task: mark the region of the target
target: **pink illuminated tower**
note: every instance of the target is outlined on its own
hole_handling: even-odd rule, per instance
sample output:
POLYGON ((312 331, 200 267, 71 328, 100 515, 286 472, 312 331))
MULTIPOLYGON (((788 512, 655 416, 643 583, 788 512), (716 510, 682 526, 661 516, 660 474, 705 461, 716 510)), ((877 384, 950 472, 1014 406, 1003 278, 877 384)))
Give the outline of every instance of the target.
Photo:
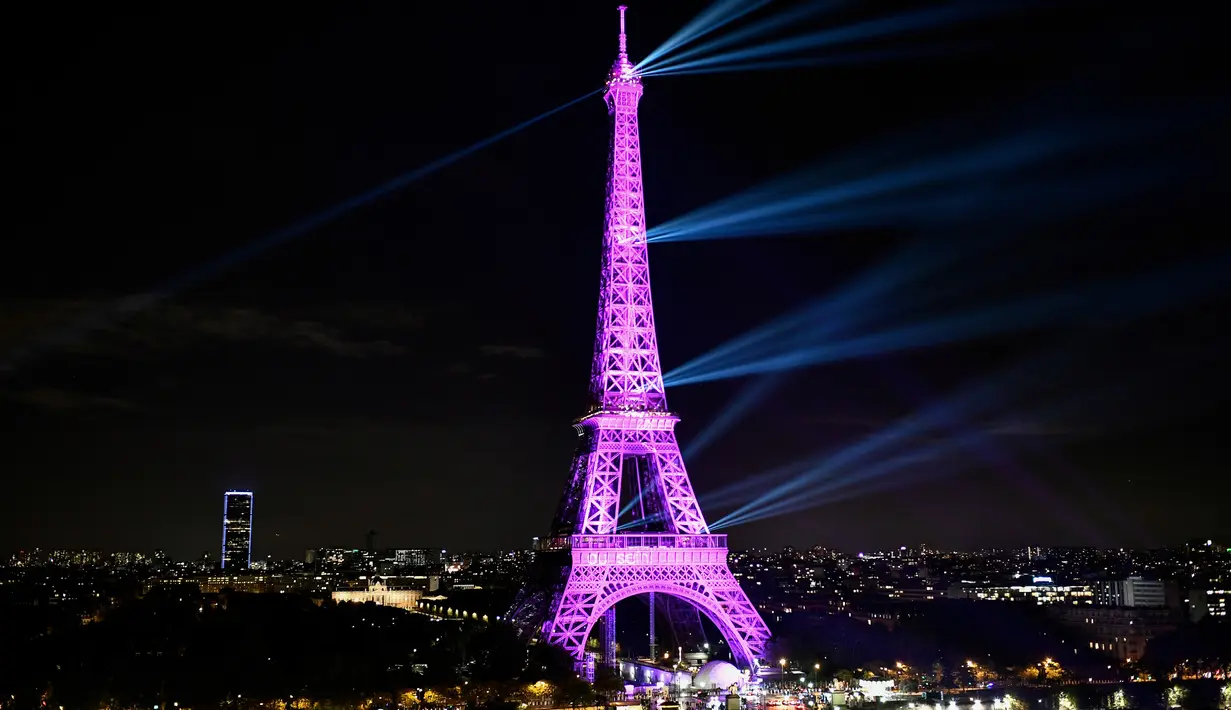
POLYGON ((695 497, 673 429, 679 418, 668 410, 657 345, 650 284, 637 108, 644 89, 634 64, 628 60, 624 27, 624 7, 620 7, 619 53, 608 78, 605 99, 612 122, 597 330, 590 382, 589 411, 574 423, 580 438, 569 485, 557 511, 551 537, 538 543, 538 564, 533 581, 522 592, 509 615, 522 629, 569 651, 580 664, 585 662, 586 640, 602 619, 604 655, 610 663, 614 645, 614 605, 622 599, 643 594, 665 596, 677 607, 691 607, 710 619, 722 634, 738 664, 756 666, 771 634, 728 568, 726 536, 711 534, 695 497))

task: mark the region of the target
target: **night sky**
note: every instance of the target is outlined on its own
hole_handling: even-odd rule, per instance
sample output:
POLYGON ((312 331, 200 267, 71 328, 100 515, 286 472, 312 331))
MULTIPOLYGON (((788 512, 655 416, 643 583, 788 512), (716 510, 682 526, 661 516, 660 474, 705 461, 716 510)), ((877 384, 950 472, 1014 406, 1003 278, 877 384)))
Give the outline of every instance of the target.
MULTIPOLYGON (((370 528, 384 547, 496 548, 522 546, 547 530, 567 473, 575 436, 569 422, 584 411, 598 280, 608 119, 599 95, 330 223, 182 287, 225 255, 404 173, 600 87, 616 53, 616 2, 298 4, 273 12, 177 3, 143 16, 104 6, 27 18, 5 43, 10 108, 4 160, 9 175, 0 299, 0 549, 83 547, 217 554, 224 489, 255 490, 255 555, 297 556, 312 546, 361 546, 370 528)), ((653 225, 784 173, 906 136, 926 146, 930 129, 1020 105, 1064 116, 1067 100, 1172 104, 1223 96, 1210 18, 1151 17, 1145 4, 1062 5, 923 35, 942 50, 923 58, 789 70, 648 78, 640 113, 649 223, 653 225)), ((1087 363, 1114 388, 1124 367, 1120 404, 1044 421, 1023 410, 964 426, 1019 425, 998 441, 1007 463, 903 471, 880 490, 801 513, 731 528, 732 546, 821 544, 853 550, 920 543, 966 548, 1012 544, 1144 546, 1231 535, 1226 471, 1228 315, 1226 293, 1168 310, 1083 326, 1087 363)), ((702 494, 779 464, 857 442, 920 404, 1021 354, 1069 340, 1075 333, 1037 328, 1010 336, 833 364, 790 373, 788 385, 690 463, 692 482, 702 494)), ((654 244, 651 253, 662 360, 667 370, 846 282, 916 235, 897 228, 823 231, 790 236, 654 244)), ((1225 142, 1210 126, 1182 129, 1193 171, 1155 191, 1042 226, 1006 210, 1003 228, 1028 230, 1023 244, 988 254, 977 268, 983 277, 1029 260, 1059 288, 1216 250, 1227 233, 1225 142)), ((629 53, 644 56, 704 6, 684 1, 631 4, 629 53)), ((723 409, 740 381, 676 387, 668 394, 685 444, 723 409)), ((833 24, 889 13, 898 3, 854 3, 833 24)))

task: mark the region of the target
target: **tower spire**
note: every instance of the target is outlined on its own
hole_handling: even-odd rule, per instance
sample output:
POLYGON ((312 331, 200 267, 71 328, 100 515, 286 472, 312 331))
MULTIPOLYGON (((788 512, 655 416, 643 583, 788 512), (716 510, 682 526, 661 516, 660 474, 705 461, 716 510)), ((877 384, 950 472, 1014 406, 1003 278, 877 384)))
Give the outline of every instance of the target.
POLYGON ((608 169, 603 275, 601 281, 599 318, 591 377, 591 412, 631 410, 667 412, 666 400, 657 344, 650 288, 637 108, 643 89, 640 78, 624 50, 624 9, 621 5, 621 50, 608 80, 605 98, 612 121, 608 169))
POLYGON ((629 61, 627 51, 627 38, 625 28, 625 14, 627 7, 622 5, 618 7, 620 18, 619 49, 617 58, 613 66, 608 82, 609 87, 615 83, 632 84, 639 84, 640 79, 637 74, 635 65, 629 61))
POLYGON ((619 52, 620 57, 627 58, 627 46, 625 26, 625 13, 627 9, 627 6, 622 5, 617 8, 620 14, 619 52))

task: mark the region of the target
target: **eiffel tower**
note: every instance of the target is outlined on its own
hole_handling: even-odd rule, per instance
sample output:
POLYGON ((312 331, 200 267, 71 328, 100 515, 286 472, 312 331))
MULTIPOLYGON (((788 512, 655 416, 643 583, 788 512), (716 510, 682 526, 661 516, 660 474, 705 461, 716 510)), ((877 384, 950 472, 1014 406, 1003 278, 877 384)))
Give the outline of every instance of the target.
POLYGON ((608 78, 604 98, 612 119, 598 318, 589 391, 590 409, 573 424, 580 438, 566 492, 560 502, 550 536, 536 542, 536 563, 531 579, 518 596, 508 617, 527 634, 569 651, 581 669, 587 669, 586 644, 597 622, 603 621, 602 653, 608 663, 614 662, 615 603, 636 595, 649 595, 654 620, 653 597, 667 597, 673 623, 687 617, 680 611, 691 611, 694 624, 702 614, 718 628, 739 666, 756 667, 771 633, 728 568, 726 536, 711 534, 695 497, 674 432, 678 417, 668 409, 656 338, 649 274, 637 108, 643 89, 636 67, 628 60, 623 5, 620 9, 619 53, 608 78), (622 508, 621 494, 627 484, 630 502, 622 508))

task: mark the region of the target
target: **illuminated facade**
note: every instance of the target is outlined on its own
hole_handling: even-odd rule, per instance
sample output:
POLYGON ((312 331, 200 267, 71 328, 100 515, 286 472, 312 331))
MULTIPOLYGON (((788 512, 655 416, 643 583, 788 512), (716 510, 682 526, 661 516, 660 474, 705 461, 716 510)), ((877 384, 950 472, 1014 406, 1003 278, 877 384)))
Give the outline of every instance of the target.
POLYGON ((442 564, 444 550, 434 549, 399 549, 394 552, 394 565, 401 568, 410 567, 434 567, 442 564))
POLYGON ((1208 612, 1211 616, 1224 617, 1228 616, 1229 602, 1231 598, 1231 591, 1224 589, 1213 589, 1207 591, 1206 595, 1207 607, 1208 612))
POLYGON ((1224 621, 1231 611, 1231 589, 1225 588, 1201 589, 1191 590, 1188 598, 1191 620, 1196 622, 1207 616, 1216 617, 1224 621))
POLYGON ((1099 607, 1089 608, 1054 606, 1048 610, 1052 616, 1076 629, 1086 636, 1089 648, 1112 656, 1119 660, 1133 662, 1138 661, 1144 656, 1148 644, 1152 639, 1174 631, 1178 626, 1179 614, 1172 609, 1143 607, 1099 607))
POLYGON ((253 494, 249 491, 229 491, 225 494, 224 503, 223 539, 222 545, 221 564, 223 570, 243 570, 251 567, 251 547, 253 524, 253 494))
POLYGON ((597 328, 590 381, 590 408, 575 424, 580 440, 568 485, 557 512, 550 538, 539 541, 537 579, 521 593, 510 615, 521 628, 569 651, 580 664, 584 664, 586 640, 602 618, 604 659, 614 664, 614 605, 622 599, 641 594, 659 595, 690 611, 695 622, 699 610, 721 631, 737 663, 748 667, 758 664, 770 631, 728 568, 726 535, 711 535, 690 483, 673 429, 679 418, 668 410, 656 339, 649 274, 637 108, 643 89, 636 67, 628 59, 622 6, 619 54, 611 70, 604 97, 612 122, 597 328), (624 479, 635 489, 622 509, 621 489, 624 479), (621 515, 634 517, 621 524, 621 515))
POLYGON ((1093 587, 1087 584, 1067 585, 1056 585, 1050 577, 1034 577, 1030 584, 1002 586, 969 586, 965 583, 952 586, 946 594, 948 598, 962 599, 960 598, 988 601, 1005 601, 1030 602, 1040 605, 1060 604, 1069 605, 1090 605, 1094 603, 1095 592, 1093 587))
POLYGON ((1166 582, 1154 580, 1145 580, 1140 577, 1131 577, 1125 580, 1103 581, 1096 583, 1094 603, 1101 606, 1116 607, 1164 607, 1169 605, 1166 582))
POLYGON ((416 610, 423 595, 422 590, 410 589, 391 589, 384 583, 375 580, 366 590, 341 590, 332 592, 332 598, 335 602, 364 603, 372 602, 377 605, 394 607, 406 610, 416 610))

